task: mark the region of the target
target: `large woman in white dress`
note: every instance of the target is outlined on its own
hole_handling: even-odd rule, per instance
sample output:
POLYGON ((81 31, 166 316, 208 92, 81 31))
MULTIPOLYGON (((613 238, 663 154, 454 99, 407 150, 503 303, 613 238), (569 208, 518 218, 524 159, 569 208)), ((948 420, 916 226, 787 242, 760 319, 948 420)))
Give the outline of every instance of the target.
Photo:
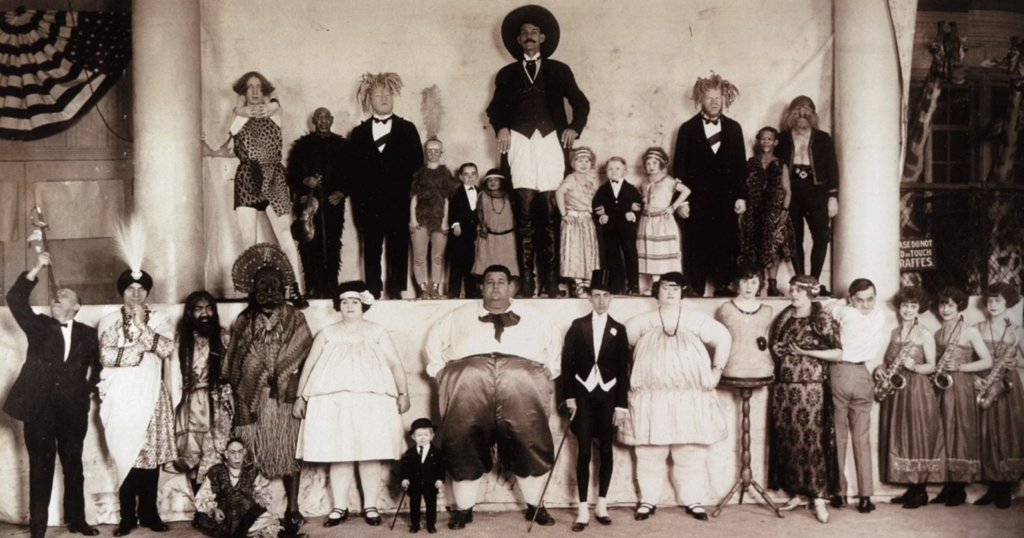
POLYGON ((363 518, 369 525, 380 525, 381 518, 375 505, 380 492, 382 480, 382 460, 398 460, 403 452, 403 432, 400 414, 406 412, 410 405, 405 373, 392 340, 384 327, 362 318, 374 300, 362 281, 339 284, 339 301, 335 304, 342 317, 341 321, 324 328, 316 337, 300 378, 297 400, 292 412, 296 417, 304 419, 300 430, 296 457, 307 462, 330 463, 330 482, 334 508, 324 522, 324 527, 333 527, 348 518, 347 504, 357 461, 363 490, 363 518))
POLYGON ((725 326, 705 314, 681 308, 681 295, 687 287, 685 278, 677 271, 662 275, 654 290, 658 300, 658 309, 633 317, 625 323, 634 359, 629 392, 629 418, 619 430, 619 441, 634 447, 637 464, 636 474, 640 492, 640 505, 635 514, 636 520, 644 520, 654 513, 661 494, 668 456, 672 457, 672 476, 678 500, 695 519, 707 520, 707 513, 700 503, 707 478, 706 447, 727 438, 727 427, 715 390, 730 354, 731 338, 725 326), (705 344, 714 347, 714 356, 710 358, 705 344))

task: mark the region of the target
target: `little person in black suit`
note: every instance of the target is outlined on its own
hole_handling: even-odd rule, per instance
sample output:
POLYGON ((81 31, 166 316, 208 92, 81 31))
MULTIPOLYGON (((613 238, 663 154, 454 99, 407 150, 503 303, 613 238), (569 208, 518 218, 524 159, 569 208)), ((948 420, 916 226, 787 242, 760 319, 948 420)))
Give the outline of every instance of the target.
POLYGON ((436 533, 437 491, 442 487, 445 473, 444 458, 440 449, 431 443, 435 429, 429 418, 419 418, 413 422, 410 429, 415 445, 406 451, 401 458, 400 474, 402 487, 407 491, 410 503, 410 533, 417 533, 420 529, 420 511, 421 497, 426 502, 426 528, 429 533, 436 533))
POLYGON ((478 189, 479 175, 477 166, 473 163, 468 162, 461 165, 458 172, 462 187, 455 190, 449 199, 449 208, 448 221, 451 229, 448 240, 449 277, 447 296, 452 299, 458 299, 465 284, 465 299, 481 298, 479 278, 471 273, 475 258, 475 246, 477 234, 478 220, 476 209, 479 193, 478 189))
POLYGON ((600 241, 601 267, 609 271, 611 280, 611 293, 616 294, 627 293, 631 295, 639 295, 639 276, 637 246, 637 224, 643 198, 638 189, 625 179, 627 165, 625 159, 616 156, 609 159, 606 165, 606 171, 609 181, 599 187, 593 199, 592 205, 598 221, 598 234, 600 241))
POLYGON ((590 482, 591 444, 594 438, 598 438, 600 460, 598 497, 595 509, 596 519, 603 525, 610 525, 606 498, 613 472, 613 444, 617 427, 628 418, 628 395, 631 354, 625 326, 612 318, 608 312, 613 297, 610 291, 610 272, 596 269, 592 274, 590 296, 593 312, 573 321, 565 337, 562 356, 562 373, 556 381, 561 384, 560 399, 570 413, 571 429, 578 439, 576 474, 579 498, 578 515, 572 527, 573 532, 583 531, 589 522, 588 493, 590 482))

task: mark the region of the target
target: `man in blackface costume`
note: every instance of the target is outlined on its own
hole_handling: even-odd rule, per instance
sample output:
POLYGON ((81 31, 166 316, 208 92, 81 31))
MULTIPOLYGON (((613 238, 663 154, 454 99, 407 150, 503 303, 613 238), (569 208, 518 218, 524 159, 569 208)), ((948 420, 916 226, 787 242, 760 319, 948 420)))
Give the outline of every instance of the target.
MULTIPOLYGON (((830 221, 838 212, 839 173, 834 144, 829 133, 819 130, 815 104, 808 96, 798 96, 790 103, 784 131, 780 133, 775 155, 789 166, 792 195, 789 211, 795 233, 796 251, 793 261, 795 274, 809 274, 820 281, 828 246, 831 239, 830 221), (806 273, 803 243, 805 219, 812 237, 812 247, 810 257, 810 272, 806 273)), ((823 288, 822 295, 828 295, 828 290, 823 288)))
POLYGON ((253 454, 256 472, 268 479, 282 478, 287 496, 285 525, 297 525, 305 521, 298 508, 300 467, 295 458, 296 447, 301 420, 292 416, 291 409, 296 399, 301 369, 312 345, 312 336, 302 312, 285 303, 285 284, 295 279, 285 254, 275 245, 260 243, 249 248, 238 257, 231 271, 236 291, 248 294, 250 305, 235 319, 231 339, 225 359, 224 371, 236 397, 233 434, 241 439, 253 454))
POLYGON ((456 507, 449 523, 450 529, 460 529, 471 522, 481 477, 493 467, 491 451, 496 443, 501 467, 515 474, 528 507, 526 515, 542 525, 553 525, 554 521, 543 507, 537 508, 546 475, 554 463, 553 441, 548 422, 554 380, 560 373, 560 336, 551 320, 543 314, 511 299, 513 292, 510 271, 505 266, 491 265, 483 273, 483 300, 462 306, 441 317, 428 334, 426 347, 428 375, 438 379, 440 384, 441 444, 453 482, 456 507))
POLYGON ((350 137, 353 161, 352 193, 355 222, 362 239, 365 283, 376 299, 381 299, 384 283, 382 279, 381 258, 386 238, 387 292, 389 299, 400 299, 408 280, 410 196, 413 173, 423 166, 424 156, 420 136, 414 124, 393 114, 394 98, 401 94, 402 80, 396 73, 382 73, 375 75, 367 73, 363 75, 357 95, 365 113, 372 111, 372 116, 353 129, 350 137))
POLYGON ((551 297, 558 297, 560 213, 555 203, 555 192, 566 172, 563 148, 570 149, 586 124, 590 107, 589 102, 578 86, 570 67, 550 58, 557 47, 560 35, 558 23, 549 10, 539 6, 529 5, 515 9, 506 16, 502 24, 502 39, 506 48, 516 61, 503 67, 496 76, 494 96, 486 112, 497 137, 498 151, 507 155, 515 194, 517 248, 523 281, 520 292, 523 297, 533 297, 535 284, 534 269, 535 256, 541 291, 551 297), (568 120, 564 104, 567 99, 572 111, 572 122, 568 120))
POLYGON ((707 78, 698 78, 693 88, 693 101, 702 110, 680 126, 674 154, 673 173, 692 191, 689 197, 689 215, 684 224, 683 259, 686 274, 698 296, 704 296, 707 280, 712 280, 715 296, 736 296, 730 289, 739 249, 737 215, 746 211, 746 172, 745 141, 741 126, 735 121, 722 114, 724 108, 730 106, 739 93, 737 88, 716 73, 707 78))
POLYGON ((23 422, 24 437, 29 459, 29 509, 31 538, 45 537, 55 468, 54 459, 59 456, 64 477, 64 518, 70 532, 92 537, 100 532, 85 521, 84 480, 82 459, 83 443, 87 432, 91 400, 100 371, 97 333, 95 329, 73 320, 81 306, 78 295, 70 289, 59 289, 50 304, 51 317, 34 313, 29 305, 29 298, 40 271, 51 264, 50 254, 42 253, 31 270, 21 275, 7 294, 7 304, 15 320, 24 332, 28 341, 28 350, 25 362, 4 403, 3 411, 13 418, 23 422))
POLYGON ((120 275, 117 281, 117 290, 123 298, 123 306, 99 322, 100 360, 103 367, 99 389, 102 401, 100 411, 107 446, 116 466, 119 487, 120 521, 113 535, 126 536, 139 524, 158 533, 170 529, 161 519, 157 510, 157 496, 161 466, 177 459, 174 431, 173 403, 165 381, 174 379, 177 366, 173 359, 174 343, 174 329, 168 317, 161 312, 150 309, 147 303, 148 295, 154 284, 152 276, 141 270, 140 256, 127 256, 131 268, 120 275))
POLYGON ((314 131, 298 139, 291 148, 288 160, 287 177, 293 198, 298 201, 297 208, 298 245, 304 273, 307 297, 319 299, 332 298, 337 285, 340 266, 341 243, 345 217, 345 196, 348 190, 348 176, 351 171, 348 140, 331 132, 334 119, 329 109, 321 107, 315 110, 312 117, 314 131), (311 199, 315 199, 317 210, 310 208, 311 199), (312 218, 306 218, 307 212, 312 218))

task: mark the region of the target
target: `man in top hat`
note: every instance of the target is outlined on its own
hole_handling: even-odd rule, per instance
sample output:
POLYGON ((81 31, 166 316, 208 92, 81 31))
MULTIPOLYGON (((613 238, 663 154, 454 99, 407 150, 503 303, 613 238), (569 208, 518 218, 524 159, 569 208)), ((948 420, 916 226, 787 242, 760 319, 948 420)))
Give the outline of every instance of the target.
MULTIPOLYGON (((798 96, 790 103, 784 131, 780 133, 775 155, 789 166, 792 195, 789 210, 795 233, 796 251, 793 261, 795 274, 806 274, 803 241, 805 220, 812 236, 812 247, 810 257, 810 275, 820 280, 831 236, 830 221, 838 212, 839 173, 834 144, 830 134, 819 129, 815 103, 808 96, 798 96)), ((822 295, 828 295, 828 290, 823 287, 822 295)))
POLYGON ((517 61, 503 67, 496 76, 494 94, 486 112, 497 137, 498 150, 507 156, 515 192, 518 252, 523 281, 520 291, 525 298, 534 295, 534 269, 535 255, 541 290, 552 298, 558 296, 560 215, 555 202, 554 193, 564 177, 566 169, 563 148, 570 149, 586 124, 590 106, 567 65, 550 58, 559 41, 559 26, 553 15, 542 6, 528 5, 511 11, 502 22, 502 37, 506 48, 517 61), (572 111, 572 122, 568 119, 564 104, 567 99, 572 111))
POLYGON ((611 291, 611 273, 606 270, 595 270, 592 275, 589 300, 593 308, 592 313, 574 320, 565 336, 562 354, 562 374, 559 378, 561 404, 566 406, 570 415, 571 427, 578 439, 576 475, 579 498, 578 516, 572 531, 582 531, 590 520, 587 502, 590 479, 591 445, 593 437, 598 439, 600 453, 599 494, 595 510, 598 521, 605 526, 611 523, 607 510, 607 495, 613 471, 613 444, 617 427, 626 419, 628 412, 629 373, 631 354, 625 326, 607 314, 613 298, 611 291))
POLYGON ((34 313, 29 305, 29 297, 41 270, 51 264, 50 254, 44 252, 39 255, 36 264, 30 271, 21 274, 7 295, 7 303, 15 320, 24 332, 28 341, 28 349, 25 362, 4 403, 3 411, 13 418, 23 422, 24 437, 29 459, 29 509, 31 538, 45 537, 55 467, 54 458, 59 456, 64 474, 64 518, 70 532, 92 537, 100 532, 85 521, 84 480, 82 460, 83 443, 88 427, 90 396, 95 390, 100 370, 96 329, 73 320, 81 306, 78 295, 70 289, 60 289, 50 304, 51 317, 34 313))
POLYGON ((355 222, 362 240, 365 283, 376 299, 381 299, 385 284, 382 278, 381 258, 386 240, 386 288, 389 299, 400 299, 408 280, 410 197, 413 173, 423 166, 424 156, 420 135, 414 124, 393 113, 394 99, 401 93, 402 81, 396 73, 367 74, 363 75, 357 95, 365 113, 372 111, 372 116, 354 128, 350 137, 353 167, 351 186, 355 222))
POLYGON ((117 281, 117 289, 123 300, 123 307, 99 321, 100 361, 103 367, 99 389, 102 401, 100 411, 107 446, 116 466, 119 487, 120 521, 113 535, 126 536, 139 524, 158 533, 169 529, 157 513, 157 496, 160 468, 163 464, 177 459, 172 399, 164 380, 180 379, 179 367, 173 359, 174 343, 174 327, 166 315, 149 307, 147 300, 154 283, 150 275, 140 269, 123 271, 117 281))
POLYGON ((428 333, 426 348, 428 375, 439 380, 442 446, 452 478, 456 509, 449 523, 450 529, 461 529, 471 522, 481 477, 493 467, 492 449, 496 444, 501 466, 515 475, 528 507, 526 517, 542 525, 553 525, 554 521, 543 507, 538 507, 545 476, 554 464, 554 447, 548 420, 554 380, 561 370, 559 333, 550 318, 524 304, 512 301, 513 285, 509 268, 493 264, 483 271, 483 300, 462 306, 441 317, 428 333))
POLYGON ((298 247, 302 263, 308 297, 320 299, 331 298, 338 283, 338 275, 341 263, 341 244, 345 218, 345 195, 349 188, 347 184, 351 166, 348 141, 343 137, 330 131, 335 119, 327 108, 321 107, 315 110, 312 117, 314 131, 301 137, 293 144, 288 157, 287 179, 294 199, 298 200, 303 209, 310 198, 316 198, 318 207, 309 221, 301 220, 301 225, 313 227, 312 241, 298 240, 298 247))
POLYGON ((693 101, 701 110, 679 127, 672 172, 692 191, 689 197, 689 215, 684 225, 684 267, 693 289, 699 296, 704 296, 707 280, 712 280, 715 296, 736 296, 728 287, 732 282, 739 249, 739 232, 737 216, 746 211, 746 172, 745 141, 741 126, 723 114, 723 108, 730 106, 739 93, 736 87, 716 73, 707 78, 698 78, 693 89, 693 101))

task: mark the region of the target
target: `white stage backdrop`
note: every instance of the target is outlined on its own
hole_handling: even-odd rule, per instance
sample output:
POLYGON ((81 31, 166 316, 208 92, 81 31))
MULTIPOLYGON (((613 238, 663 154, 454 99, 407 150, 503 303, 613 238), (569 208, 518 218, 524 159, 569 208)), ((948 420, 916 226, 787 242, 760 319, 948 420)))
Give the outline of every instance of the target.
MULTIPOLYGON (((322 105, 334 111, 334 131, 345 136, 364 118, 355 98, 359 76, 366 72, 397 71, 406 85, 394 111, 424 129, 420 108, 420 91, 436 83, 441 90, 446 111, 439 136, 445 144, 446 164, 453 168, 466 161, 476 162, 482 171, 497 165, 499 157, 485 110, 491 98, 495 73, 512 59, 501 43, 500 26, 506 13, 525 2, 518 0, 489 1, 348 0, 344 2, 256 0, 218 0, 202 2, 202 48, 203 130, 210 145, 216 149, 226 138, 236 97, 230 85, 246 71, 259 70, 275 85, 284 110, 283 125, 285 153, 295 139, 309 131, 312 111, 322 105)), ((541 2, 558 18, 562 37, 553 58, 568 64, 592 105, 588 124, 577 144, 592 147, 602 164, 614 154, 630 162, 629 181, 639 184, 643 179, 642 150, 658 144, 672 152, 678 126, 696 112, 690 91, 696 79, 717 72, 737 85, 742 95, 725 113, 742 124, 750 153, 756 131, 764 125, 778 126, 789 101, 801 93, 814 99, 824 130, 831 130, 833 74, 832 3, 820 0, 777 0, 769 3, 734 0, 656 0, 588 2, 555 0, 541 2)), ((230 293, 230 267, 241 247, 233 212, 232 183, 236 158, 204 158, 207 247, 207 286, 212 292, 230 293)), ((350 218, 343 236, 342 280, 361 277, 360 252, 350 218)), ((260 237, 274 241, 267 224, 260 237)), ((855 178, 846 178, 847 185, 855 189, 855 178)))
MULTIPOLYGON (((428 329, 442 315, 466 301, 382 301, 373 306, 366 317, 388 328, 403 361, 409 381, 412 407, 402 418, 406 428, 421 415, 439 420, 436 383, 425 374, 425 358, 422 351, 428 329)), ((94 401, 84 455, 86 509, 89 522, 111 525, 119 521, 115 472, 103 438, 103 430, 94 401)), ((28 462, 20 423, 0 412, 0 485, 0 521, 28 523, 28 462)), ((740 402, 737 392, 723 387, 717 392, 729 425, 729 438, 712 446, 708 454, 704 501, 706 505, 718 503, 738 477, 740 402)), ((23 364, 27 342, 6 308, 0 310, 0 400, 5 399, 23 364)), ((326 515, 332 507, 325 466, 307 465, 303 467, 300 506, 303 513, 310 516, 326 515)), ((570 434, 545 499, 550 506, 568 506, 576 501, 575 463, 576 441, 570 434)), ((757 389, 752 399, 752 468, 755 479, 766 486, 766 451, 767 389, 757 389)), ((184 476, 163 473, 159 507, 166 520, 191 519, 193 505, 184 476)), ((611 503, 636 503, 633 456, 628 447, 618 445, 615 451, 615 471, 608 497, 611 503)), ((485 476, 479 499, 481 510, 508 508, 525 502, 513 486, 493 472, 485 476)), ((530 305, 547 313, 564 333, 573 319, 589 312, 589 303, 577 299, 547 300, 529 300, 530 305)), ((340 319, 329 301, 317 301, 304 313, 313 333, 340 319)), ((619 298, 614 301, 609 314, 622 321, 656 306, 653 299, 619 298)), ((396 465, 392 472, 387 466, 382 480, 387 484, 375 506, 393 510, 399 495, 396 465)), ((63 483, 58 462, 49 519, 51 526, 61 523, 63 483)), ((92 326, 118 306, 85 306, 76 319, 92 326)), ((685 306, 713 315, 723 301, 704 299, 687 301, 685 306)), ((223 324, 229 326, 243 306, 237 303, 219 306, 223 324)), ((549 423, 557 444, 564 427, 564 418, 553 414, 549 423)), ((284 491, 279 481, 275 482, 275 511, 283 513, 284 491)), ((176 321, 181 314, 182 305, 158 305, 176 321)), ((885 496, 898 490, 878 483, 876 465, 876 493, 885 496)), ((984 318, 974 306, 968 312, 967 321, 972 324, 984 318)), ((854 489, 856 483, 851 450, 846 468, 854 489)), ((665 486, 662 502, 675 504, 671 487, 665 486)), ((777 313, 789 303, 781 300, 766 301, 777 313)), ((934 330, 938 326, 931 314, 924 314, 923 323, 934 330)), ((877 461, 877 428, 872 428, 873 455, 877 461)), ((362 506, 354 489, 349 507, 362 506)), ((1010 316, 1020 324, 1021 305, 1010 316)), ((895 327, 895 314, 888 310, 889 327, 895 327)), ((876 404, 872 423, 878 425, 876 404)), ((594 471, 592 489, 596 491, 596 475, 594 471)), ((447 486, 443 497, 450 498, 447 486)))

